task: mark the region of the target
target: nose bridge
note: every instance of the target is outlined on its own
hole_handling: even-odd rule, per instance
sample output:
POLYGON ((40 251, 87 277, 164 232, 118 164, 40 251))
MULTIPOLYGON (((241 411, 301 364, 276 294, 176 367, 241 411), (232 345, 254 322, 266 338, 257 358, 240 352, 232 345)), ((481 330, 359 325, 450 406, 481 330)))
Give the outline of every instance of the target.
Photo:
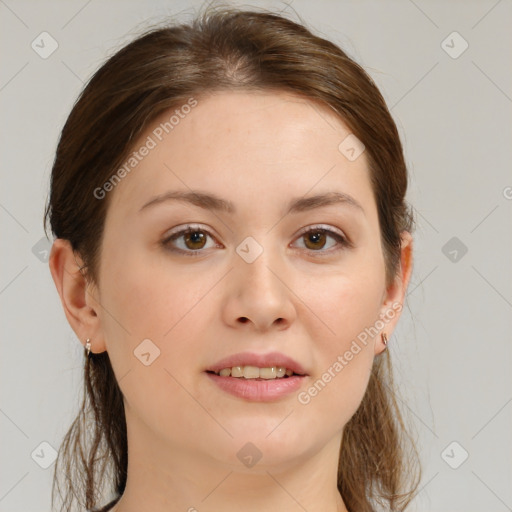
POLYGON ((278 251, 272 249, 269 244, 271 237, 266 237, 264 243, 259 243, 253 237, 248 237, 237 247, 236 251, 239 259, 236 263, 237 273, 242 276, 242 282, 249 288, 249 292, 253 290, 258 293, 282 294, 282 283, 276 276, 282 266, 279 260, 278 251))
POLYGON ((291 321, 294 315, 294 310, 289 290, 285 285, 286 279, 284 272, 285 265, 280 256, 280 252, 268 246, 271 237, 265 237, 264 245, 251 237, 247 237, 236 249, 235 271, 233 277, 235 281, 234 286, 235 294, 230 298, 235 301, 235 310, 230 312, 235 315, 236 319, 245 318, 260 326, 269 326, 278 319, 281 323, 284 320, 291 321))

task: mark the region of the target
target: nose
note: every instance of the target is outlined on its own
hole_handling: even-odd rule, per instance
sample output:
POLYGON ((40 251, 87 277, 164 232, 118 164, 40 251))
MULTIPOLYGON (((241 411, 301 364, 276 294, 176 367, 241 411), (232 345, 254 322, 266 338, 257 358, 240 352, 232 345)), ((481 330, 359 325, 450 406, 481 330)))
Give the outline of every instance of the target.
POLYGON ((282 330, 288 328, 296 318, 296 309, 294 305, 294 294, 287 282, 290 273, 285 270, 284 262, 278 261, 278 257, 271 256, 270 251, 265 250, 253 263, 248 263, 235 254, 235 268, 228 274, 229 283, 223 309, 223 321, 233 327, 240 328, 241 324, 247 324, 245 328, 263 332, 272 328, 282 330))

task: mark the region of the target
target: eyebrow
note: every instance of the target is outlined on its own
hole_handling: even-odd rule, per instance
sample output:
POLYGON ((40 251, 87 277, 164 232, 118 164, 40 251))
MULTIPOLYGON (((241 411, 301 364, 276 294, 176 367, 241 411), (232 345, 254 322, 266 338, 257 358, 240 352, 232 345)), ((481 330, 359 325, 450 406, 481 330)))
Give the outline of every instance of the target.
MULTIPOLYGON (((234 204, 215 195, 198 191, 171 191, 155 196, 141 207, 140 211, 153 206, 169 201, 178 201, 187 202, 204 209, 225 212, 231 214, 236 213, 236 208, 234 204)), ((355 208, 365 214, 363 207, 353 197, 348 194, 340 192, 328 192, 312 196, 295 198, 290 201, 286 214, 302 212, 335 204, 343 204, 355 208)))

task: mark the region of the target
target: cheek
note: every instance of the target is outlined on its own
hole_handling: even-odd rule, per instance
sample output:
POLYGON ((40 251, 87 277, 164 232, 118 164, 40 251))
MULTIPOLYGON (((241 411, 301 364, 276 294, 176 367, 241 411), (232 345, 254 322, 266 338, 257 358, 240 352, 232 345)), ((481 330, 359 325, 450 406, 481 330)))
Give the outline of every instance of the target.
POLYGON ((189 388, 186 381, 190 376, 190 368, 197 364, 197 352, 190 349, 197 340, 198 326, 194 322, 196 312, 202 312, 200 301, 214 282, 212 278, 196 279, 181 272, 170 272, 132 251, 130 256, 123 256, 120 252, 105 259, 104 273, 102 281, 102 323, 110 359, 117 379, 133 421, 134 415, 153 425, 170 426, 177 410, 189 411, 194 402, 182 386, 189 388))
POLYGON ((196 345, 204 339, 202 329, 206 327, 204 318, 208 315, 212 315, 214 308, 210 291, 219 280, 221 276, 211 272, 193 270, 184 267, 170 270, 168 264, 162 263, 161 258, 151 258, 134 248, 130 251, 112 252, 110 257, 105 259, 104 274, 102 284, 102 324, 111 358, 121 371, 139 363, 134 357, 134 353, 144 340, 150 339, 160 351, 156 362, 174 371, 186 365, 197 365, 197 353, 189 348, 196 345))
MULTIPOLYGON (((332 411, 339 411, 334 424, 345 424, 357 409, 365 393, 374 359, 374 348, 376 337, 375 325, 379 317, 384 282, 383 271, 374 270, 363 273, 352 273, 316 282, 314 292, 309 295, 308 305, 316 314, 322 322, 322 337, 311 329, 310 336, 314 340, 319 365, 319 373, 315 375, 310 387, 306 390, 306 394, 299 398, 299 402, 307 407, 312 404, 322 417, 332 417, 332 411)), ((373 267, 379 269, 378 264, 373 267)))
MULTIPOLYGON (((348 349, 352 341, 359 337, 362 347, 365 340, 369 345, 373 337, 367 334, 369 329, 374 326, 379 317, 384 287, 384 275, 383 268, 379 271, 379 266, 374 264, 374 269, 363 272, 347 272, 337 275, 333 275, 317 280, 314 284, 310 284, 303 292, 308 298, 307 304, 323 325, 322 332, 324 333, 319 340, 325 344, 323 352, 332 355, 348 349)), ((311 333, 312 339, 315 339, 315 334, 311 333)))
POLYGON ((160 338, 173 324, 183 311, 184 302, 188 302, 188 296, 193 295, 195 286, 185 287, 180 272, 170 272, 164 268, 155 264, 140 248, 127 246, 117 250, 110 248, 105 251, 102 285, 102 299, 108 306, 110 315, 106 315, 107 322, 111 324, 113 319, 122 324, 131 335, 136 338, 160 338))

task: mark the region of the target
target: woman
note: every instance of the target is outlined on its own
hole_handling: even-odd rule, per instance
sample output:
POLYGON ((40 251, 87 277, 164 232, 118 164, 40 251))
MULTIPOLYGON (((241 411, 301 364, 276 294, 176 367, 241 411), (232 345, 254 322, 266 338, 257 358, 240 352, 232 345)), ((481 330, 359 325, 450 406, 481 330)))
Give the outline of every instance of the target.
POLYGON ((406 451, 408 437, 394 397, 387 343, 400 317, 412 267, 412 215, 405 201, 407 173, 398 132, 380 93, 367 74, 338 47, 288 19, 271 13, 207 8, 191 24, 154 29, 117 52, 94 75, 76 103, 62 131, 52 172, 51 190, 46 216, 55 238, 49 264, 68 321, 86 348, 83 407, 61 446, 54 483, 66 473, 66 490, 62 510, 69 510, 74 498, 87 510, 140 511, 280 510, 339 511, 404 510, 417 489, 416 450, 406 451), (113 499, 101 509, 102 494, 113 489, 113 499))

